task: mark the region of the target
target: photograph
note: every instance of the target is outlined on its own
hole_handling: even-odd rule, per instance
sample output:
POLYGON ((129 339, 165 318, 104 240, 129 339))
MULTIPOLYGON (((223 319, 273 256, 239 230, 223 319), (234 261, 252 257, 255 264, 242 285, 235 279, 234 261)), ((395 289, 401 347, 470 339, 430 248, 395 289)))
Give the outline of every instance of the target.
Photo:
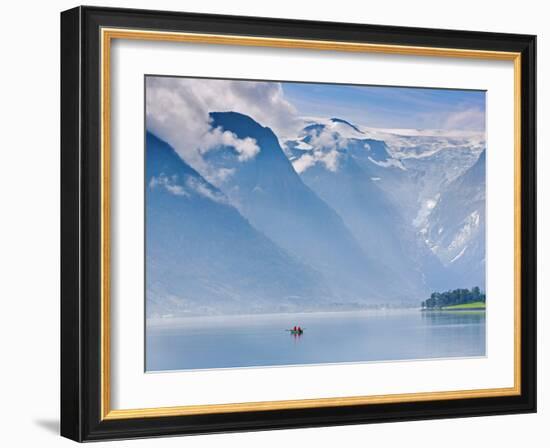
POLYGON ((99 448, 544 448, 550 438, 550 329, 550 238, 550 203, 550 87, 540 89, 550 75, 550 21, 545 2, 419 1, 356 2, 224 0, 93 0, 85 5, 66 0, 3 3, 1 93, 2 129, 1 311, 0 336, 2 343, 1 441, 3 447, 69 448, 85 442, 99 448))
MULTIPOLYGON (((61 436, 78 442, 323 427, 383 423, 449 419, 438 433, 420 426, 417 435, 403 435, 401 442, 449 439, 463 445, 478 434, 452 428, 459 417, 493 416, 537 412, 537 194, 537 34, 507 23, 463 29, 450 19, 461 16, 460 9, 422 27, 402 11, 400 20, 381 20, 352 4, 345 16, 315 16, 313 10, 295 2, 292 16, 241 14, 230 7, 217 13, 77 6, 60 13, 59 74, 60 126, 43 125, 60 139, 60 161, 46 173, 59 172, 60 276, 60 369, 59 398, 61 436)), ((274 445, 314 444, 290 436, 274 445)), ((502 431, 496 419, 483 443, 502 431)), ((28 161, 7 170, 23 177, 28 161)), ((374 446, 388 444, 387 434, 380 438, 367 436, 374 446)), ((50 202, 32 199, 21 203, 50 207, 50 202)), ((32 226, 41 214, 29 207, 32 226)), ((20 107, 5 109, 26 118, 20 107)), ((13 143, 11 153, 27 154, 13 143)))
POLYGON ((145 371, 150 372, 180 370, 267 367, 478 357, 486 356, 486 313, 492 299, 486 281, 486 91, 419 87, 186 77, 146 74, 144 81, 145 213, 145 371))

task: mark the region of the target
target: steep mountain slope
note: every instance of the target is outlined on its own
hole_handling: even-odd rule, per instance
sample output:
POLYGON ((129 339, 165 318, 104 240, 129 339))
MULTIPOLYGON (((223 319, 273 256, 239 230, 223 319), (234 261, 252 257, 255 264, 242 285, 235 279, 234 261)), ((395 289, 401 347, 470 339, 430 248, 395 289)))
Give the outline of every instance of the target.
POLYGON ((449 269, 458 274, 463 287, 478 286, 485 289, 485 235, 486 203, 485 176, 486 162, 485 151, 483 151, 474 165, 463 174, 450 183, 443 191, 437 203, 429 217, 425 233, 428 243, 432 249, 449 269))
POLYGON ((438 151, 424 156, 404 159, 403 163, 409 172, 414 183, 413 185, 418 197, 417 201, 418 209, 417 213, 412 223, 420 230, 424 229, 433 207, 438 201, 442 192, 457 178, 463 175, 468 169, 474 165, 480 154, 481 150, 477 148, 473 148, 466 145, 459 146, 444 146, 438 151))
POLYGON ((328 170, 324 165, 316 164, 302 173, 302 178, 306 184, 326 202, 337 211, 362 247, 365 251, 376 255, 377 262, 384 268, 387 278, 402 285, 414 297, 421 296, 427 292, 419 267, 413 263, 407 249, 406 238, 412 238, 398 213, 382 191, 349 154, 341 153, 339 159, 337 171, 328 170))
POLYGON ((273 312, 317 309, 335 300, 320 274, 287 253, 251 226, 228 201, 222 192, 210 184, 180 158, 170 146, 150 133, 146 135, 146 267, 147 315, 233 313, 273 312))
POLYGON ((337 118, 309 123, 297 137, 281 146, 275 133, 245 115, 234 112, 212 112, 210 125, 219 136, 229 132, 231 136, 200 152, 201 163, 192 168, 179 157, 171 147, 151 134, 147 134, 147 311, 149 315, 274 312, 336 309, 387 303, 416 303, 432 291, 475 286, 485 287, 485 155, 482 141, 416 135, 411 137, 377 133, 337 118), (244 142, 255 147, 245 158, 238 145, 244 142))
POLYGON ((211 113, 212 125, 233 133, 240 139, 253 138, 261 149, 254 159, 243 162, 238 160, 237 153, 230 147, 207 153, 204 158, 210 167, 232 173, 217 185, 253 225, 276 243, 324 275, 332 289, 343 303, 379 303, 404 298, 405 291, 402 285, 388 284, 383 267, 375 258, 376 253, 366 253, 344 223, 339 215, 304 184, 281 149, 277 138, 271 129, 263 127, 249 117, 235 112, 211 113))
POLYGON ((328 124, 312 124, 303 129, 300 141, 286 142, 287 153, 306 184, 339 213, 365 251, 376 254, 377 261, 385 270, 385 278, 403 285, 411 297, 425 294, 430 289, 454 283, 441 264, 416 233, 399 204, 405 194, 414 198, 414 190, 407 189, 406 178, 408 174, 399 160, 392 158, 384 142, 365 137, 357 127, 343 120, 333 118, 328 124))

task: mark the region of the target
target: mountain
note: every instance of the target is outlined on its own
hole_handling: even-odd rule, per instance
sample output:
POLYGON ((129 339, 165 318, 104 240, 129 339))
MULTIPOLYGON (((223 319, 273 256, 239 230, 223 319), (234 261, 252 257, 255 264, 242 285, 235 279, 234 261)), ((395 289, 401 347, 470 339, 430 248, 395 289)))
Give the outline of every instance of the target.
POLYGON ((264 127, 246 115, 234 112, 210 113, 213 127, 234 133, 240 139, 250 138, 255 140, 260 150, 253 160, 240 161, 234 148, 228 147, 209 152, 203 157, 211 169, 232 173, 217 185, 253 226, 281 247, 317 271, 321 272, 334 292, 343 303, 381 303, 403 298, 404 288, 389 281, 375 251, 367 253, 338 214, 306 185, 297 173, 283 151, 276 136, 271 129, 264 127))
POLYGON ((464 174, 468 169, 474 165, 482 150, 463 144, 456 146, 449 146, 448 142, 436 152, 427 154, 422 157, 412 157, 403 160, 403 164, 411 174, 412 185, 418 196, 416 203, 418 208, 413 224, 420 230, 424 228, 432 208, 438 201, 442 192, 456 179, 464 174))
POLYGON ((413 198, 414 189, 402 192, 407 174, 400 160, 392 158, 384 142, 370 138, 349 122, 334 118, 327 124, 316 123, 305 126, 298 141, 286 141, 287 154, 304 182, 339 214, 365 251, 376 254, 378 263, 385 269, 385 277, 401 285, 410 297, 425 295, 430 289, 453 283, 448 274, 437 258, 419 237, 399 206, 402 198, 396 199, 392 195, 399 196, 405 193, 413 198))
POLYGON ((310 166, 317 163, 328 165, 336 160, 338 154, 334 151, 344 152, 354 159, 355 163, 359 165, 369 179, 376 183, 386 196, 406 219, 414 219, 417 211, 416 202, 418 198, 415 189, 410 187, 415 181, 415 173, 408 171, 400 158, 394 155, 384 138, 391 138, 391 134, 361 130, 358 126, 341 119, 333 118, 327 121, 309 123, 294 140, 287 140, 284 145, 286 155, 293 164, 296 170, 300 173, 310 166))
POLYGON ((478 136, 423 135, 422 131, 400 130, 404 135, 361 127, 340 118, 309 121, 295 138, 281 144, 273 130, 238 112, 211 112, 210 124, 221 142, 200 152, 200 162, 190 166, 165 142, 147 133, 146 196, 147 315, 280 312, 344 309, 385 304, 417 303, 433 291, 476 286, 485 287, 485 142, 478 136), (241 144, 253 150, 243 157, 241 144))
POLYGON ((435 265, 422 268, 425 273, 437 273, 430 282, 436 290, 475 286, 485 287, 485 141, 483 134, 459 132, 446 135, 440 131, 409 131, 410 135, 393 135, 386 133, 378 134, 376 138, 384 138, 383 145, 390 157, 400 161, 403 170, 390 167, 383 172, 380 166, 377 176, 387 181, 377 183, 392 199, 407 221, 411 221, 412 229, 418 233, 418 252, 425 252, 427 247, 444 267, 444 271, 435 265))
POLYGON ((421 296, 427 292, 419 268, 408 254, 406 238, 413 239, 415 234, 410 235, 400 215, 386 195, 349 154, 342 152, 338 155, 338 169, 333 171, 322 164, 316 164, 301 173, 303 182, 340 215, 365 252, 375 254, 377 262, 384 269, 386 276, 402 286, 413 297, 421 296))
POLYGON ((457 178, 447 185, 441 194, 437 203, 430 214, 426 228, 425 235, 428 243, 434 252, 450 270, 456 273, 462 283, 458 286, 464 287, 477 286, 485 289, 485 255, 486 191, 485 186, 486 154, 484 150, 474 165, 457 178))
POLYGON ((195 314, 273 312, 315 309, 335 300, 333 294, 319 273, 282 249, 254 228, 228 201, 227 197, 182 160, 168 144, 148 132, 146 138, 146 267, 147 316, 195 314))

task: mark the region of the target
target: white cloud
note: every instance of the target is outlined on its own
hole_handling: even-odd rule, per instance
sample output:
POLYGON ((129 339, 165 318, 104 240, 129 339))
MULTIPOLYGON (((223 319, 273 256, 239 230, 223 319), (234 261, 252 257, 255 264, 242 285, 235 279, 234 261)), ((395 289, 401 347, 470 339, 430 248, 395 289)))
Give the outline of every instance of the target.
POLYGON ((457 112, 451 113, 445 119, 443 126, 444 129, 455 130, 472 130, 483 131, 485 128, 485 115, 484 111, 476 108, 469 108, 457 112))
POLYGON ((229 131, 223 131, 220 127, 216 127, 205 134, 199 143, 198 149, 203 154, 211 150, 221 146, 230 146, 234 148, 238 154, 238 161, 245 161, 253 158, 261 151, 254 139, 247 137, 243 139, 239 139, 235 134, 229 131))
POLYGON ((190 197, 192 193, 196 193, 213 201, 224 204, 228 202, 226 196, 222 193, 214 189, 199 178, 189 176, 184 180, 185 188, 179 183, 179 179, 177 175, 168 176, 162 173, 157 177, 153 176, 148 184, 150 189, 162 188, 173 195, 185 197, 190 197))
POLYGON ((300 157, 292 161, 293 166, 296 172, 300 174, 316 164, 319 163, 323 164, 328 171, 337 172, 339 165, 340 151, 345 149, 349 143, 349 139, 343 136, 340 130, 336 131, 333 129, 340 124, 329 122, 325 123, 323 128, 308 132, 309 139, 307 143, 300 140, 297 148, 303 149, 305 153, 300 157))
POLYGON ((146 111, 147 129, 169 143, 183 159, 202 174, 216 178, 216 173, 207 173, 208 169, 202 158, 203 154, 221 145, 232 145, 238 153, 238 159, 243 162, 254 158, 260 150, 255 140, 249 138, 239 139, 234 133, 212 128, 209 112, 235 111, 248 115, 262 125, 272 128, 277 136, 295 135, 302 123, 295 109, 284 97, 280 83, 161 77, 146 77, 146 111))
POLYGON ((149 187, 152 189, 159 187, 163 188, 172 194, 179 196, 183 196, 188 197, 189 193, 185 191, 183 187, 177 183, 179 178, 175 175, 169 177, 162 173, 157 177, 152 177, 149 183, 149 187))
POLYGON ((311 138, 309 144, 314 148, 320 148, 332 150, 335 149, 342 149, 347 147, 348 143, 348 139, 344 137, 338 132, 334 132, 330 130, 325 127, 321 131, 311 134, 311 138))
POLYGON ((220 186, 235 173, 235 168, 218 168, 215 170, 207 170, 207 173, 205 175, 208 181, 212 184, 216 186, 220 186))
POLYGON ((192 177, 188 177, 186 181, 186 185, 191 189, 200 195, 219 203, 223 203, 224 204, 228 202, 226 197, 221 192, 214 190, 205 183, 196 178, 192 177))
POLYGON ((315 165, 316 161, 315 157, 310 153, 308 153, 303 155, 299 158, 291 162, 295 170, 298 174, 300 174, 305 171, 309 168, 315 165))
POLYGON ((323 164, 325 168, 332 172, 336 172, 338 170, 340 153, 336 150, 323 151, 321 150, 314 150, 316 151, 311 151, 292 161, 292 165, 297 173, 300 174, 316 164, 319 163, 323 164))
POLYGON ((336 172, 338 168, 338 163, 339 153, 335 150, 325 153, 320 157, 320 161, 324 164, 329 171, 336 172))

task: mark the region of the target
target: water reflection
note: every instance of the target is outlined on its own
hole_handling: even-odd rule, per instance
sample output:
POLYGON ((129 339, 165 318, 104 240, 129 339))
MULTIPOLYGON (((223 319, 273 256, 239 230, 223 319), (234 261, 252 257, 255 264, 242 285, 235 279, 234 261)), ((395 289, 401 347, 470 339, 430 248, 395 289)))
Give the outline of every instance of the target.
POLYGON ((478 325, 485 323, 486 311, 479 311, 427 311, 421 312, 422 319, 428 321, 432 325, 465 325, 469 324, 474 325, 478 325))
POLYGON ((291 332, 291 334, 292 338, 296 341, 301 339, 303 335, 303 333, 291 332))
POLYGON ((161 325, 147 325, 146 342, 146 370, 212 369, 217 368, 316 364, 352 362, 405 360, 481 356, 485 356, 485 312, 467 312, 400 310, 370 312, 302 314, 298 316, 303 333, 292 331, 294 326, 288 327, 289 315, 251 316, 233 316, 181 319, 177 321, 166 321, 161 325))

